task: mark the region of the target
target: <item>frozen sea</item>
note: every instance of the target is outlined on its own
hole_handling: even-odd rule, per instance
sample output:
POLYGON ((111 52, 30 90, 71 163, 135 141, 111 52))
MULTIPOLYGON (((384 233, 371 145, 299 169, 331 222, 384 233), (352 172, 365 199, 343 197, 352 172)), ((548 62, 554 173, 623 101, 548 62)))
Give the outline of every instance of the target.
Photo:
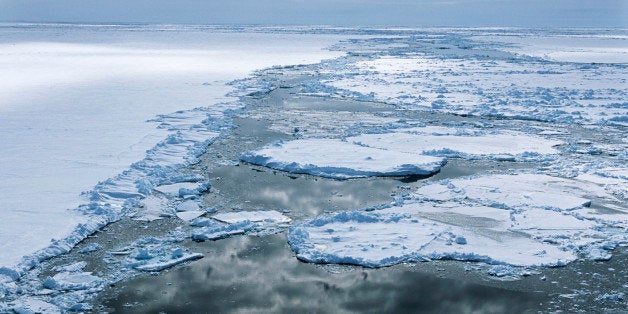
MULTIPOLYGON (((444 287, 456 279, 472 284, 458 294, 468 302, 474 291, 501 296, 495 308, 512 308, 515 299, 527 300, 515 308, 541 310, 625 310, 628 275, 623 267, 628 241, 628 150, 627 125, 628 33, 621 29, 352 29, 327 27, 5 24, 0 26, 1 121, 0 205, 5 218, 0 221, 0 310, 56 312, 144 306, 143 310, 168 308, 166 302, 191 311, 202 298, 194 295, 204 286, 175 284, 163 299, 117 298, 143 286, 172 286, 172 278, 189 276, 186 264, 195 265, 194 274, 208 273, 238 256, 234 271, 252 264, 267 269, 257 280, 275 282, 276 268, 261 265, 273 261, 302 271, 285 271, 286 281, 240 301, 269 311, 301 307, 291 303, 258 302, 270 295, 296 302, 304 296, 284 293, 304 282, 321 280, 348 293, 365 286, 383 291, 400 271, 444 287), (369 267, 364 273, 379 279, 362 285, 354 275, 369 267), (166 280, 146 275, 174 267, 166 280), (340 272, 353 281, 344 285, 331 278, 340 272), (125 291, 113 288, 120 280, 130 285, 125 291)), ((248 284, 236 284, 225 268, 215 287, 248 292, 248 284)), ((354 309, 343 296, 325 305, 326 311, 354 309)), ((445 305, 427 302, 423 306, 458 311, 463 304, 445 305)), ((387 302, 380 310, 407 310, 413 308, 387 302)), ((470 302, 468 310, 487 310, 485 302, 470 302)), ((385 293, 376 293, 373 300, 386 300, 385 293)), ((230 309, 247 310, 240 303, 230 309)))
POLYGON ((158 115, 231 101, 236 98, 225 96, 232 89, 224 83, 249 75, 254 70, 277 65, 312 63, 341 54, 322 49, 338 41, 338 36, 321 35, 304 37, 299 35, 200 27, 155 26, 55 25, 19 25, 0 26, 0 73, 2 88, 0 92, 0 133, 3 139, 0 144, 0 206, 4 212, 0 223, 0 266, 15 267, 25 257, 49 246, 51 239, 62 239, 69 236, 76 226, 90 218, 73 209, 90 201, 80 193, 92 190, 95 184, 117 175, 145 157, 146 151, 170 134, 167 128, 156 129, 158 122, 150 121, 158 115))

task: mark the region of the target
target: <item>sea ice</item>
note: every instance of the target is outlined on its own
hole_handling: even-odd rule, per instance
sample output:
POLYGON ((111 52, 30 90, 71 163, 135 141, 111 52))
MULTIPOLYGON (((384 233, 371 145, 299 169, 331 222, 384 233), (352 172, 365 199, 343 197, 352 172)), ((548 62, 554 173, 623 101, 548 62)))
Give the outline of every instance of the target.
POLYGON ((445 163, 445 159, 437 157, 391 151, 360 146, 345 141, 333 139, 303 139, 271 144, 256 150, 243 153, 240 158, 244 161, 284 171, 296 173, 305 173, 329 178, 342 179, 375 176, 394 176, 429 175, 439 171, 441 166, 445 163))
POLYGON ((209 188, 209 182, 181 182, 177 183, 155 186, 155 190, 166 195, 170 197, 183 197, 187 195, 194 195, 199 194, 205 191, 209 188))
MULTIPOLYGON (((335 67, 334 75, 324 82, 328 87, 311 84, 314 88, 311 92, 324 91, 335 88, 332 94, 364 100, 381 101, 413 109, 420 108, 454 113, 492 117, 496 116, 567 123, 590 123, 614 125, 626 125, 628 113, 626 103, 626 91, 623 87, 626 71, 625 62, 602 64, 581 64, 569 62, 550 62, 512 53, 495 53, 495 41, 486 46, 455 34, 440 39, 398 38, 388 38, 389 43, 406 43, 417 46, 417 40, 423 44, 412 53, 402 53, 394 49, 371 54, 371 58, 335 67), (434 49, 435 45, 452 49, 434 49), (460 50, 461 45, 470 49, 460 50)), ((611 55, 618 60, 627 54, 625 46, 620 49, 605 46, 585 48, 589 51, 594 51, 599 55, 611 55)), ((531 37, 523 31, 505 37, 526 40, 546 40, 555 36, 535 33, 531 37)), ((621 47, 623 35, 618 35, 612 43, 621 47)), ((498 49, 511 50, 507 45, 496 45, 498 49)), ((579 56, 582 51, 572 52, 571 56, 579 56)), ((546 43, 555 49, 553 40, 546 43)), ((566 52, 553 52, 554 57, 566 52)), ((568 37, 556 36, 564 39, 568 37)))
POLYGON ((60 268, 62 271, 51 277, 47 277, 43 282, 43 287, 50 289, 62 291, 75 290, 80 290, 95 289, 104 282, 100 277, 95 276, 90 272, 84 272, 82 271, 86 264, 85 262, 79 262, 60 268))
POLYGON ((521 159, 525 160, 543 155, 556 154, 560 152, 553 147, 562 144, 562 141, 544 139, 540 137, 512 131, 505 131, 489 134, 474 134, 471 130, 440 128, 436 129, 432 128, 425 128, 396 129, 392 132, 380 134, 365 134, 347 138, 347 141, 370 147, 406 153, 426 154, 438 156, 471 158, 486 157, 498 159, 504 159, 506 155, 513 159, 521 159))
POLYGON ((538 174, 501 175, 501 174, 449 180, 439 183, 427 185, 418 189, 414 195, 415 198, 440 201, 447 200, 472 200, 485 205, 509 208, 524 208, 531 207, 560 210, 570 210, 590 205, 592 197, 603 198, 614 200, 615 198, 598 185, 590 183, 538 174))
POLYGON ((225 125, 224 111, 241 107, 226 95, 232 88, 226 82, 245 76, 258 69, 276 65, 314 63, 326 58, 341 56, 342 52, 321 49, 347 36, 306 33, 277 33, 256 28, 221 28, 198 32, 186 26, 145 26, 128 30, 117 26, 65 25, 62 36, 57 36, 59 28, 53 25, 23 25, 5 24, 0 26, 0 131, 3 136, 0 146, 0 205, 4 213, 0 226, 0 265, 24 272, 44 259, 66 252, 86 236, 119 217, 130 198, 142 198, 150 194, 154 186, 166 183, 174 170, 193 161, 220 132, 225 125), (155 115, 181 110, 171 115, 151 120, 155 115), (81 192, 90 190, 95 185, 94 190, 81 196, 81 192), (29 232, 22 232, 23 226, 29 226, 29 232), (191 109, 202 105, 207 107, 197 110, 191 109), (79 211, 67 210, 79 207, 79 211))
POLYGON ((267 211, 247 211, 233 212, 219 213, 212 216, 216 220, 231 224, 247 221, 258 223, 261 222, 267 222, 279 224, 290 223, 291 219, 277 211, 273 210, 267 211))
POLYGON ((214 214, 211 219, 204 219, 200 218, 190 223, 194 226, 202 226, 199 230, 193 231, 191 238, 196 241, 216 240, 236 235, 248 233, 262 235, 275 233, 286 228, 292 219, 274 210, 267 211, 245 211, 214 214))
POLYGON ((330 216, 321 217, 293 226, 289 233, 289 243, 300 259, 317 263, 343 263, 374 267, 386 266, 404 262, 413 262, 434 259, 449 259, 479 261, 491 264, 505 264, 517 266, 555 266, 564 265, 576 259, 576 255, 572 252, 564 251, 557 247, 505 229, 466 227, 443 223, 421 217, 422 207, 427 207, 429 212, 434 205, 417 203, 370 212, 343 212, 330 216))
POLYGON ((188 261, 200 259, 204 257, 204 255, 199 253, 184 253, 180 252, 177 254, 173 254, 172 259, 156 262, 152 262, 133 267, 138 270, 152 272, 160 271, 177 265, 188 261))
POLYGON ((176 208, 176 215, 181 219, 188 221, 190 221, 204 214, 206 211, 201 211, 198 202, 193 200, 188 200, 178 204, 176 208))
POLYGON ((314 219, 293 225, 289 232, 289 243, 299 258, 306 261, 318 263, 344 263, 375 267, 433 259, 449 259, 479 261, 491 264, 532 267, 537 266, 562 266, 581 257, 594 260, 605 260, 610 258, 610 250, 619 244, 628 242, 624 227, 601 220, 584 219, 578 210, 590 204, 592 199, 611 201, 617 200, 602 187, 593 183, 538 174, 524 174, 513 175, 490 175, 441 181, 425 185, 403 200, 403 205, 367 212, 363 211, 343 212, 314 219))

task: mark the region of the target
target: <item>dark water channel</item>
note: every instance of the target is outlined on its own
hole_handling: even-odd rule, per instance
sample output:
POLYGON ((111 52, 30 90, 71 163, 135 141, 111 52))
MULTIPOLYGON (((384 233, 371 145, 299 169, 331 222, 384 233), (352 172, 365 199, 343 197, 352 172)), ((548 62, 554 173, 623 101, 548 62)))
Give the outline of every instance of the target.
POLYGON ((300 262, 294 257, 287 244, 284 233, 265 237, 241 236, 213 242, 193 244, 196 250, 207 254, 204 259, 171 271, 164 272, 154 277, 137 278, 125 284, 118 291, 117 298, 106 301, 103 306, 116 312, 168 313, 279 312, 331 313, 362 312, 378 313, 387 312, 462 313, 506 313, 537 312, 547 298, 544 294, 503 289, 452 279, 443 278, 406 267, 374 269, 321 266, 300 262))

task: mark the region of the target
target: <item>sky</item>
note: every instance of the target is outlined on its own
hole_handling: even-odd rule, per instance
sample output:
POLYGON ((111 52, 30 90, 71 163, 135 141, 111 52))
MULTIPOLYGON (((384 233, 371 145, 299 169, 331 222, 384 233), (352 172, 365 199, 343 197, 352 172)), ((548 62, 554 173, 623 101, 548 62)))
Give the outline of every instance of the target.
POLYGON ((628 0, 406 0, 209 0, 0 0, 0 22, 59 22, 82 23, 177 23, 200 24, 285 24, 355 26, 464 26, 565 27, 628 27, 628 0))

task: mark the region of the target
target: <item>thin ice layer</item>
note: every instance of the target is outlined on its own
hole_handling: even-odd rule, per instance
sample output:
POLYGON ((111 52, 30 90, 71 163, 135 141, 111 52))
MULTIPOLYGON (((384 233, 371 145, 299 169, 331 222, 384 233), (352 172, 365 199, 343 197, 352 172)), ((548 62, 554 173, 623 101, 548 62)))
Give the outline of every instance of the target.
POLYGON ((244 154, 240 157, 243 161, 293 173, 305 173, 325 177, 340 179, 375 176, 393 176, 428 175, 437 172, 444 163, 445 159, 437 157, 389 151, 361 146, 337 139, 303 139, 272 144, 244 154))

